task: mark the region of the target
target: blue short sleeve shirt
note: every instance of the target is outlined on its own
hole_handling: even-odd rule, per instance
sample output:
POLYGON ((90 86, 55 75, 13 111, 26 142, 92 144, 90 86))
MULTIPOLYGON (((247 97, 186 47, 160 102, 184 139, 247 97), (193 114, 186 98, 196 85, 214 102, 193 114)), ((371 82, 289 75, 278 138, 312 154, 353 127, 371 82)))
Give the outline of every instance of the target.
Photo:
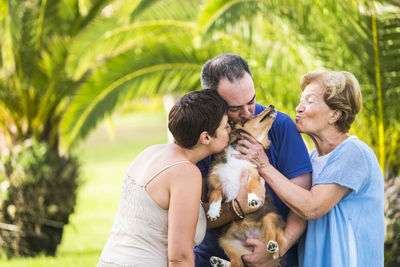
MULTIPOLYGON (((383 176, 374 152, 363 142, 353 135, 347 139, 331 152, 325 165, 318 176, 313 181, 313 185, 335 183, 350 189, 338 204, 331 209, 328 213, 317 219, 309 221, 307 231, 299 246, 299 260, 300 266, 309 267, 317 267, 322 266, 327 267, 340 266, 345 267, 368 266, 383 266, 384 260, 384 231, 385 227, 384 212, 384 195, 383 176)), ((314 149, 310 156, 316 153, 314 149)))

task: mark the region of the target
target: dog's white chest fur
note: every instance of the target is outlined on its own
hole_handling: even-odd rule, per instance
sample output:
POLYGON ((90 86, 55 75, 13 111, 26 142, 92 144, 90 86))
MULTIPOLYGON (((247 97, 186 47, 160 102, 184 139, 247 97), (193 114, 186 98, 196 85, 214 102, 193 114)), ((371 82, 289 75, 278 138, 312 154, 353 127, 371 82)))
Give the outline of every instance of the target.
POLYGON ((238 159, 232 155, 241 153, 237 151, 232 147, 234 146, 230 146, 225 150, 227 162, 225 164, 221 164, 213 171, 219 178, 222 185, 223 190, 222 190, 225 196, 225 201, 228 202, 234 199, 238 194, 240 186, 240 178, 242 171, 245 167, 251 166, 256 167, 254 164, 246 160, 238 159))

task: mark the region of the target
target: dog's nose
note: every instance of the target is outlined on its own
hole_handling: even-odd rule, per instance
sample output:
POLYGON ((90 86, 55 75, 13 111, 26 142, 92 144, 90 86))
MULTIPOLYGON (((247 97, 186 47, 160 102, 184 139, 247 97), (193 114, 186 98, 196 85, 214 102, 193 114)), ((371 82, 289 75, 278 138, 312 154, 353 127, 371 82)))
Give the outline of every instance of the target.
POLYGON ((270 105, 269 108, 274 109, 275 108, 274 105, 270 105))

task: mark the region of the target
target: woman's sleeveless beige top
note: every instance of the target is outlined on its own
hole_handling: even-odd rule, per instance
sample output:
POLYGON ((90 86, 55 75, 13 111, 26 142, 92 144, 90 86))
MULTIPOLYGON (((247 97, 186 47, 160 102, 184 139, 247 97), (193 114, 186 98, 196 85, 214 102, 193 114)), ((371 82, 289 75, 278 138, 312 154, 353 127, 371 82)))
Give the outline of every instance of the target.
MULTIPOLYGON (((106 266, 138 266, 155 267, 168 266, 167 244, 168 236, 168 211, 160 208, 148 194, 145 189, 147 184, 158 175, 168 168, 187 161, 181 161, 166 166, 160 171, 146 181, 144 185, 139 185, 129 176, 125 174, 121 195, 120 205, 109 237, 100 257, 97 267, 106 266)), ((200 209, 194 244, 198 245, 203 240, 206 229, 206 219, 204 211, 200 204, 200 209)))

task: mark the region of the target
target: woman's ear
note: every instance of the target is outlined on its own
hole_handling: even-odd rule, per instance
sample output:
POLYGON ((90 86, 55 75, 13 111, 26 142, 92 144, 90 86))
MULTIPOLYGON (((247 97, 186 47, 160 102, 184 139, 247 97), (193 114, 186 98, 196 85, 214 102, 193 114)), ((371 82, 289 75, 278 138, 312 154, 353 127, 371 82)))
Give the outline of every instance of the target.
POLYGON ((201 144, 208 145, 210 143, 211 139, 211 138, 207 131, 204 131, 200 134, 199 139, 199 140, 201 144))
POLYGON ((334 111, 330 112, 329 117, 329 123, 332 124, 336 123, 336 121, 338 121, 342 115, 342 111, 340 110, 332 110, 334 111))

